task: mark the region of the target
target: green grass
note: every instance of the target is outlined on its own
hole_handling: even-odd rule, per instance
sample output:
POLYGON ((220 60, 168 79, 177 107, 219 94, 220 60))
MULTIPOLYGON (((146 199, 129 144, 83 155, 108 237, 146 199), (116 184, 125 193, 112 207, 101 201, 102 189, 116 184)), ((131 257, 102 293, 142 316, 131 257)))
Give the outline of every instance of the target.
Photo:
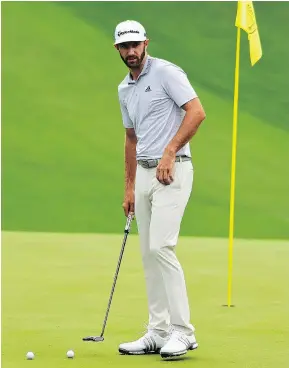
MULTIPOLYGON (((2 99, 2 229, 10 230, 66 232, 117 233, 123 216, 121 206, 123 194, 123 130, 117 96, 117 86, 127 72, 112 45, 115 23, 127 18, 134 18, 144 22, 151 38, 150 54, 171 60, 182 66, 187 72, 205 107, 208 118, 191 144, 195 168, 195 180, 193 194, 184 218, 181 235, 228 237, 234 67, 236 30, 234 26, 236 3, 208 2, 175 3, 153 2, 106 3, 102 2, 69 2, 60 4, 49 2, 3 2, 2 7, 2 99)), ((289 238, 288 197, 289 178, 288 169, 288 67, 288 48, 284 47, 289 22, 282 21, 288 9, 288 3, 260 2, 255 5, 264 54, 263 59, 252 69, 250 65, 246 35, 242 32, 242 43, 236 186, 236 217, 235 236, 245 238, 289 238)))
MULTIPOLYGON (((152 52, 161 55, 183 66, 188 72, 193 82, 197 84, 232 103, 234 77, 236 32, 235 24, 236 2, 205 2, 200 1, 188 2, 162 2, 156 1, 147 3, 131 2, 114 2, 109 4, 105 2, 100 2, 96 4, 89 2, 59 2, 61 6, 72 11, 75 16, 82 19, 96 29, 102 29, 110 39, 116 24, 125 19, 137 19, 147 25, 147 30, 151 43, 152 52)), ((288 112, 289 97, 286 92, 288 85, 287 81, 289 76, 286 61, 289 57, 289 50, 281 46, 285 39, 289 29, 286 19, 289 9, 289 4, 282 2, 255 2, 254 6, 263 48, 264 59, 252 69, 249 60, 249 50, 246 34, 242 32, 241 57, 241 87, 240 100, 243 109, 259 117, 265 122, 289 131, 288 112), (267 104, 270 95, 275 103, 267 104)))
POLYGON ((100 332, 122 239, 118 232, 124 220, 121 207, 123 192, 123 130, 117 97, 117 86, 127 72, 112 45, 115 24, 125 19, 136 19, 144 23, 151 39, 149 51, 151 55, 173 61, 186 70, 205 107, 207 118, 191 145, 195 168, 195 178, 193 194, 184 217, 181 234, 195 237, 180 237, 178 254, 185 271, 192 313, 200 348, 178 364, 203 368, 282 368, 288 366, 289 310, 288 271, 289 242, 281 239, 289 239, 288 106, 288 66, 289 48, 285 47, 289 30, 286 18, 289 4, 285 2, 255 2, 255 8, 264 54, 263 59, 252 69, 250 65, 246 35, 242 33, 237 165, 235 238, 233 277, 233 308, 222 307, 227 301, 227 266, 234 68, 236 30, 234 26, 236 3, 224 2, 3 2, 2 7, 2 230, 2 312, 2 365, 6 368, 20 368, 31 364, 35 367, 103 367, 110 364, 114 367, 159 367, 160 356, 134 357, 118 356, 118 343, 139 337, 147 320, 147 301, 135 223, 129 238, 108 322, 105 342, 101 344, 87 344, 80 341, 84 335, 100 332), (25 353, 33 350, 37 357, 33 363, 25 361, 25 353), (73 361, 66 359, 65 352, 72 348, 77 355, 73 361), (244 238, 263 238, 257 241, 244 238))
MULTIPOLYGON (((122 235, 51 234, 4 232, 2 236, 2 366, 6 368, 37 367, 105 367, 109 364, 113 367, 160 367, 160 356, 131 357, 119 356, 117 349, 119 343, 140 336, 147 321, 147 304, 138 241, 134 235, 129 236, 110 313, 104 342, 99 344, 83 343, 80 338, 89 334, 99 334, 101 328, 122 239, 122 235), (35 361, 30 363, 25 360, 25 353, 31 350, 36 354, 35 361), (65 356, 67 349, 73 349, 76 354, 74 361, 69 361, 65 356)), ((233 301, 235 308, 222 307, 227 301, 227 239, 181 238, 178 247, 178 256, 183 265, 186 277, 192 314, 192 321, 195 325, 200 349, 190 353, 179 364, 188 366, 193 365, 199 368, 259 368, 286 367, 289 359, 287 342, 289 337, 288 323, 289 293, 287 285, 289 246, 288 241, 264 241, 235 240, 233 279, 233 301)))

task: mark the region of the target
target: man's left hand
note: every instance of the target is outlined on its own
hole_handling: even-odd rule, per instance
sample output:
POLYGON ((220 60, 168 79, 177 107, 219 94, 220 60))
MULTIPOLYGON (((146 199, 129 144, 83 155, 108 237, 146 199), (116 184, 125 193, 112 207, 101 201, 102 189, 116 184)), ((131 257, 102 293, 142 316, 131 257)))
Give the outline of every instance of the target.
POLYGON ((173 170, 175 162, 176 155, 174 153, 167 151, 165 151, 157 167, 156 174, 157 180, 161 183, 165 185, 170 185, 173 181, 173 170))

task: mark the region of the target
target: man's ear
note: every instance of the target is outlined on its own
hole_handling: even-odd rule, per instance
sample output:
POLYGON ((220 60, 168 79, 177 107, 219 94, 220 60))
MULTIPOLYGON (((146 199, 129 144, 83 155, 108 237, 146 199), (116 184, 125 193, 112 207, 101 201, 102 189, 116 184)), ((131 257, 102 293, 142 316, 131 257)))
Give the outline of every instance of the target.
POLYGON ((148 39, 144 41, 145 47, 149 47, 148 46, 150 40, 148 39))
POLYGON ((117 43, 116 45, 113 46, 118 50, 119 50, 119 47, 117 43))

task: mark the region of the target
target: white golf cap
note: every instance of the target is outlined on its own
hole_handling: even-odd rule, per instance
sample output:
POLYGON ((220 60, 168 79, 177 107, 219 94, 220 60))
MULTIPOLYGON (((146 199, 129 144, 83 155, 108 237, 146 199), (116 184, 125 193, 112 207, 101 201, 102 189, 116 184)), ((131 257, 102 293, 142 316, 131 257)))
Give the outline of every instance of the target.
POLYGON ((122 22, 117 25, 115 31, 115 40, 114 45, 119 44, 124 42, 139 41, 144 41, 147 39, 146 36, 146 32, 143 26, 139 23, 135 21, 131 20, 127 20, 127 21, 122 22))

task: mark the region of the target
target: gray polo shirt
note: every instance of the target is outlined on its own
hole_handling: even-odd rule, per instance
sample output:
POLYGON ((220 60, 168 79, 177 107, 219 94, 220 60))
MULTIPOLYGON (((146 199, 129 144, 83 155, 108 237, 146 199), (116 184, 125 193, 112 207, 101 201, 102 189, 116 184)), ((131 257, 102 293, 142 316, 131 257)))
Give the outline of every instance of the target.
MULTIPOLYGON (((142 72, 136 81, 133 81, 129 72, 118 88, 118 92, 123 124, 125 128, 134 128, 137 138, 137 159, 156 158, 161 158, 165 149, 178 130, 182 122, 185 112, 181 107, 185 103, 197 97, 197 95, 190 83, 184 71, 179 67, 165 60, 148 56, 142 72)), ((176 154, 191 156, 189 142, 176 154)))

